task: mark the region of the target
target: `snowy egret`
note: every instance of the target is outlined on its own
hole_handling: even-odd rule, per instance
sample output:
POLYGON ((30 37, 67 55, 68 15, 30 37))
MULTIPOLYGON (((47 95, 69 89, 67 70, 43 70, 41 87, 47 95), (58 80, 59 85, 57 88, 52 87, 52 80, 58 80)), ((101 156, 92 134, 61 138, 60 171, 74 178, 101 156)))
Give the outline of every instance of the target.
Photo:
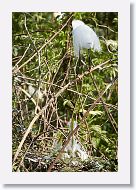
MULTIPOLYGON (((88 159, 88 157, 87 153, 81 143, 77 140, 75 134, 72 139, 71 139, 69 143, 65 149, 65 150, 64 158, 70 158, 70 156, 74 157, 76 157, 76 155, 83 161, 87 159, 88 159), (69 151, 71 154, 71 155, 68 154, 69 151)), ((70 129, 70 131, 75 129, 76 128, 78 124, 77 121, 73 121, 73 123, 71 119, 70 120, 67 124, 67 125, 70 129)))
MULTIPOLYGON (((71 157, 74 158, 78 157, 79 158, 83 161, 87 159, 88 159, 89 156, 88 155, 86 151, 83 146, 76 137, 76 135, 73 135, 73 138, 71 138, 68 144, 65 148, 64 150, 64 154, 62 155, 62 159, 71 158, 71 157)), ((76 128, 78 124, 77 121, 72 121, 72 120, 71 118, 69 122, 67 122, 67 126, 70 130, 70 131, 75 129, 76 128)), ((55 151, 57 151, 61 149, 62 148, 62 144, 61 141, 56 138, 56 140, 54 140, 54 142, 53 146, 55 151)))
POLYGON ((78 58, 79 58, 81 51, 81 50, 85 48, 86 49, 91 49, 91 48, 95 50, 93 51, 100 51, 101 49, 99 39, 95 32, 88 26, 83 22, 79 20, 73 20, 72 22, 73 32, 72 30, 73 37, 74 53, 74 55, 78 58))

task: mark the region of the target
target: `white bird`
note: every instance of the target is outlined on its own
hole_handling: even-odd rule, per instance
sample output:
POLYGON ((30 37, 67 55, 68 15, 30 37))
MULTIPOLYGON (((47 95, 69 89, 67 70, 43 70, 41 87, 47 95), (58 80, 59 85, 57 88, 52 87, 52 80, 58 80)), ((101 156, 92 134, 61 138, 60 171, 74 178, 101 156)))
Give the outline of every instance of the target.
MULTIPOLYGON (((88 156, 81 143, 77 141, 76 137, 74 134, 73 139, 71 139, 69 143, 65 149, 64 159, 65 158, 70 158, 70 155, 68 154, 69 150, 71 152, 71 156, 74 157, 76 157, 76 153, 80 159, 81 158, 82 161, 86 160, 87 158, 88 160, 88 156)), ((71 120, 67 123, 69 124, 67 124, 71 131, 72 129, 73 128, 73 130, 76 128, 78 123, 76 122, 78 121, 73 121, 73 122, 72 124, 72 120, 71 120), (72 126, 73 124, 73 127, 72 126)))
POLYGON ((81 50, 85 48, 88 49, 92 48, 96 51, 100 51, 101 49, 99 39, 95 32, 88 26, 83 22, 79 20, 73 20, 72 22, 73 32, 72 30, 73 37, 74 53, 74 54, 78 59, 81 52, 81 50))

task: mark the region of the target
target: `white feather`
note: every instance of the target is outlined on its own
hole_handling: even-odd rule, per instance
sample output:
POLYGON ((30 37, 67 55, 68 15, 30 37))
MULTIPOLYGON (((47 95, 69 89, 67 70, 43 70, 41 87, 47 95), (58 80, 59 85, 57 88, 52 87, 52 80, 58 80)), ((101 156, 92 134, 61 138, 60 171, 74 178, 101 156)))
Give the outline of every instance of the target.
POLYGON ((79 57, 80 51, 81 50, 85 48, 87 49, 91 49, 91 48, 95 50, 96 51, 100 51, 101 49, 99 39, 95 32, 88 26, 83 23, 82 21, 78 20, 73 20, 72 22, 73 32, 72 30, 73 37, 74 53, 76 57, 79 57))

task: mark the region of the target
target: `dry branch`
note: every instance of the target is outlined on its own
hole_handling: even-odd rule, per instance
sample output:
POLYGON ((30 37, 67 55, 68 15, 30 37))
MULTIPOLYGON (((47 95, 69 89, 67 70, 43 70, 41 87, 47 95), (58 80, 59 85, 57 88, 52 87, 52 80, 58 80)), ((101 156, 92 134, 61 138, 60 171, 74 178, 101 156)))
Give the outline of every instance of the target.
POLYGON ((70 17, 66 22, 61 28, 58 32, 57 32, 44 44, 43 45, 38 51, 37 49, 37 52, 32 55, 28 60, 17 68, 13 70, 13 73, 19 72, 18 71, 32 60, 37 54, 38 52, 38 55, 41 51, 42 50, 57 36, 67 25, 71 19, 72 18, 72 14, 70 17))
MULTIPOLYGON (((40 116, 54 100, 54 98, 58 98, 66 89, 78 81, 79 81, 85 76, 91 73, 101 67, 105 65, 111 61, 112 60, 107 60, 109 61, 105 61, 105 62, 90 69, 90 70, 85 72, 84 74, 78 75, 76 79, 72 81, 67 84, 54 95, 55 96, 51 98, 47 103, 41 110, 32 120, 23 137, 14 156, 13 163, 15 162, 18 156, 25 141, 32 128, 34 124, 38 119, 40 116)), ((99 96, 98 100, 100 98, 99 96)))

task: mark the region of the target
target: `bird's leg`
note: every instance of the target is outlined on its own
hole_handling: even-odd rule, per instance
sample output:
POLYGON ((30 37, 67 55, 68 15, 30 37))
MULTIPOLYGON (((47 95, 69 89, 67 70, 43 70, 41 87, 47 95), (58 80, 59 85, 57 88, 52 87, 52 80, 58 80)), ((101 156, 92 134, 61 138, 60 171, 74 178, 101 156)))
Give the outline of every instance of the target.
POLYGON ((91 68, 92 64, 92 62, 90 54, 90 49, 88 49, 88 58, 89 70, 91 68))
POLYGON ((81 62, 81 54, 79 49, 79 55, 78 62, 76 70, 76 73, 77 75, 80 74, 80 70, 81 62))
POLYGON ((80 70, 79 74, 82 74, 83 69, 86 64, 85 61, 85 59, 81 53, 79 55, 79 66, 80 70))
POLYGON ((81 52, 79 50, 79 68, 81 65, 81 52))

